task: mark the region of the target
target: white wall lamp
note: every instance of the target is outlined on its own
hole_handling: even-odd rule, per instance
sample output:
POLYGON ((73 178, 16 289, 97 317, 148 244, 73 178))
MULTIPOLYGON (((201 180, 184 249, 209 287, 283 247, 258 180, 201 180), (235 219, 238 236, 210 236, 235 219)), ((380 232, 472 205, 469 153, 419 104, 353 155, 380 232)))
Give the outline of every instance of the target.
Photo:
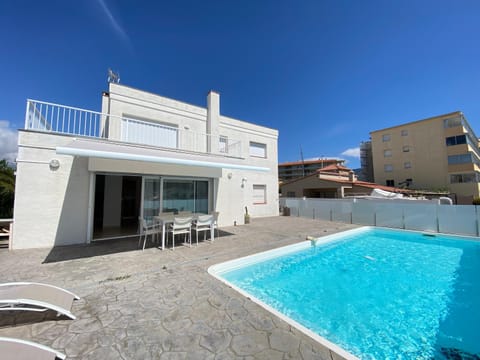
POLYGON ((56 171, 60 167, 60 163, 59 160, 55 159, 53 159, 49 162, 49 166, 52 171, 56 171))

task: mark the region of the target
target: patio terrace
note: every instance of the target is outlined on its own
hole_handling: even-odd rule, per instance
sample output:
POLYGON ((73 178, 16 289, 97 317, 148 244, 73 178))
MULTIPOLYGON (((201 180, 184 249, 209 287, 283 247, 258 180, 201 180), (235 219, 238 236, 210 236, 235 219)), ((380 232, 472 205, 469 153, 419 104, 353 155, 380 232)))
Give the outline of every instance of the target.
POLYGON ((136 249, 138 239, 106 242, 82 246, 73 246, 50 249, 0 251, 0 282, 23 281, 43 282, 61 286, 78 294, 82 299, 74 303, 72 312, 77 316, 76 320, 56 319, 54 314, 47 313, 0 312, 0 335, 34 341, 64 352, 68 359, 326 359, 341 359, 337 355, 212 277, 207 272, 208 267, 217 263, 301 241, 308 236, 321 236, 352 228, 356 225, 291 217, 254 218, 250 225, 221 228, 221 236, 213 243, 200 243, 198 247, 161 251, 155 247, 150 247, 143 252, 136 249))

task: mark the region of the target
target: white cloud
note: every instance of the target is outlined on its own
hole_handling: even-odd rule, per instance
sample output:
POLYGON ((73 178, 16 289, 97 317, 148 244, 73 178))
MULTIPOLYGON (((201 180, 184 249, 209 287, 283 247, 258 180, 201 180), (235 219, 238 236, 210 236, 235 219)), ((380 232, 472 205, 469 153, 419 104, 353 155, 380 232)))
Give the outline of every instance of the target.
POLYGON ((130 38, 129 37, 124 29, 115 18, 112 12, 105 2, 105 0, 97 0, 103 11, 108 19, 109 22, 114 31, 130 46, 131 46, 130 38))
POLYGON ((4 120, 0 120, 0 159, 6 159, 11 162, 14 162, 17 156, 17 140, 18 136, 17 131, 10 128, 9 126, 9 122, 4 120))
POLYGON ((346 150, 341 153, 341 155, 350 157, 359 158, 360 158, 360 148, 358 147, 356 148, 351 148, 346 150))

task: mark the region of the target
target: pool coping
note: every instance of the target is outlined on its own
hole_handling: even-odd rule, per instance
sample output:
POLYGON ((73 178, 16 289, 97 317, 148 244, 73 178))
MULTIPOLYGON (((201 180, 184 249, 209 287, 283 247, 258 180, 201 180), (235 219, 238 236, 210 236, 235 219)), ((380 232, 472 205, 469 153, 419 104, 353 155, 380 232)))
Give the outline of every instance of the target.
POLYGON ((360 360, 360 359, 336 344, 319 335, 296 321, 290 318, 254 296, 226 280, 221 276, 227 269, 231 270, 261 261, 297 251, 313 246, 321 245, 343 239, 345 235, 362 233, 375 228, 371 226, 365 226, 348 230, 337 233, 299 242, 295 244, 280 247, 275 249, 264 251, 213 265, 208 268, 208 273, 215 278, 268 311, 311 338, 332 352, 346 360, 360 360))
POLYGON ((422 234, 438 236, 446 236, 473 241, 480 241, 480 237, 472 236, 433 232, 423 230, 410 230, 404 229, 373 226, 363 226, 358 228, 342 231, 337 233, 310 239, 293 244, 253 254, 213 265, 208 268, 208 273, 215 278, 257 304, 308 336, 326 348, 347 360, 360 360, 360 359, 338 345, 326 339, 275 309, 259 299, 228 281, 220 276, 227 270, 233 270, 259 262, 290 253, 302 250, 312 246, 322 245, 344 239, 344 235, 354 235, 374 229, 387 230, 397 230, 422 234))

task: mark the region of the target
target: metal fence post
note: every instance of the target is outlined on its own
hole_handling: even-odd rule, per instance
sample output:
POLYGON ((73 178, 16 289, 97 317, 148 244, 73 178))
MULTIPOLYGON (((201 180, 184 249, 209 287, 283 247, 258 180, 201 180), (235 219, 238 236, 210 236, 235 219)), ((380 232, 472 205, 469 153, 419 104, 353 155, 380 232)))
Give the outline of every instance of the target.
POLYGON ((475 207, 475 214, 476 230, 476 236, 480 236, 479 226, 478 217, 478 208, 476 204, 475 207))

